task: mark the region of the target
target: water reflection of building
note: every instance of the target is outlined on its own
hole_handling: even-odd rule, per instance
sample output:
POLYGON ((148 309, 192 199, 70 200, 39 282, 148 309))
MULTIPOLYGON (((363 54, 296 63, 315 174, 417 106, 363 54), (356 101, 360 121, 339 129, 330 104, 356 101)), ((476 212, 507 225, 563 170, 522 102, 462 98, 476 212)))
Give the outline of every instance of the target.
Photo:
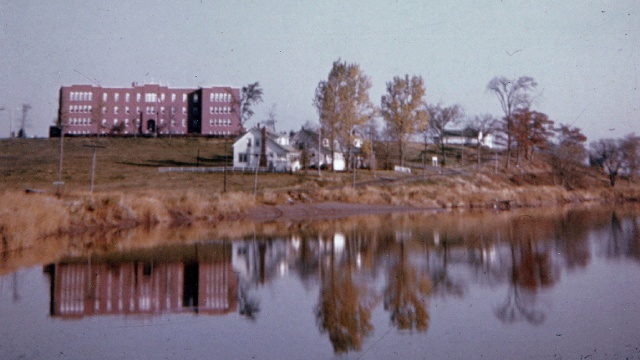
POLYGON ((167 247, 146 252, 111 255, 86 259, 69 259, 46 267, 51 279, 51 293, 50 311, 52 316, 70 318, 95 315, 118 314, 130 314, 193 313, 223 314, 237 310, 238 276, 231 267, 231 244, 200 244, 189 246, 179 246, 167 247))
POLYGON ((254 284, 264 284, 276 278, 284 275, 292 269, 297 269, 304 273, 304 267, 309 265, 308 262, 316 263, 318 256, 318 246, 317 242, 309 240, 301 240, 297 238, 288 239, 282 238, 275 239, 274 238, 242 241, 237 241, 233 243, 233 264, 234 268, 239 274, 242 279, 254 284))
MULTIPOLYGON (((324 236, 315 235, 311 237, 292 236, 291 238, 264 238, 233 242, 233 267, 243 281, 253 284, 265 284, 290 272, 297 274, 303 281, 313 283, 318 280, 320 263, 323 258, 326 262, 327 256, 331 254, 338 258, 342 258, 345 251, 346 242, 355 240, 349 239, 342 233, 338 232, 324 236)), ((358 250, 354 257, 359 269, 363 265, 363 254, 358 250)))

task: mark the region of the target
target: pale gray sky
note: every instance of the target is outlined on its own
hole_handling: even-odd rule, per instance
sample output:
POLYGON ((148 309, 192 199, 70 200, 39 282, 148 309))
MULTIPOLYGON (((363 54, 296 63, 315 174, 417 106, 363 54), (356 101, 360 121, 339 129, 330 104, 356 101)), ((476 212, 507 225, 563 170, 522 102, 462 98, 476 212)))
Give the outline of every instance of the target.
MULTIPOLYGON (((525 75, 535 78, 540 85, 535 108, 548 114, 552 120, 581 127, 589 139, 622 136, 630 132, 640 133, 640 93, 638 89, 640 58, 640 2, 636 0, 597 1, 574 0, 556 1, 402 1, 216 1, 208 0, 164 1, 0 1, 0 107, 13 108, 14 118, 18 118, 21 103, 31 104, 29 135, 45 136, 56 115, 59 86, 95 82, 105 86, 127 86, 133 83, 157 82, 171 86, 192 87, 218 85, 242 86, 258 80, 264 89, 264 103, 258 106, 250 124, 266 119, 272 104, 276 104, 278 130, 297 129, 308 120, 318 121, 312 101, 318 81, 326 79, 333 61, 338 59, 358 63, 373 82, 370 97, 378 105, 386 83, 397 75, 422 75, 425 81, 428 103, 461 104, 469 115, 484 113, 501 114, 497 99, 486 91, 486 85, 496 74, 513 78, 525 75)), ((0 111, 0 138, 9 136, 9 113, 0 111)))

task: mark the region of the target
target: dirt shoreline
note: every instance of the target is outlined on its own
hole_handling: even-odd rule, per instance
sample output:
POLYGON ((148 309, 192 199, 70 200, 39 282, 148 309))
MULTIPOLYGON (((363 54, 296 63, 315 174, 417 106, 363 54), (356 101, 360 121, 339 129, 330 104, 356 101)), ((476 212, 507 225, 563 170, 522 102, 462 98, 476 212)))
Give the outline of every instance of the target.
POLYGON ((29 247, 47 237, 65 235, 81 237, 133 228, 174 227, 194 226, 216 228, 235 223, 300 222, 310 220, 328 220, 360 215, 369 215, 405 212, 439 212, 453 210, 503 210, 587 203, 619 203, 640 201, 640 186, 632 185, 609 188, 601 186, 571 190, 559 186, 539 185, 508 185, 486 175, 481 174, 472 178, 458 177, 441 179, 438 183, 396 184, 392 186, 373 186, 330 188, 265 189, 256 195, 244 192, 219 193, 189 190, 161 191, 121 191, 94 193, 67 193, 60 197, 53 194, 12 191, 0 192, 0 252, 29 247))
POLYGON ((335 219, 353 216, 382 214, 406 212, 441 212, 445 210, 441 208, 408 206, 396 205, 374 205, 353 203, 337 202, 322 202, 318 203, 275 205, 260 205, 252 209, 244 216, 247 220, 259 222, 276 221, 294 221, 316 220, 335 219))

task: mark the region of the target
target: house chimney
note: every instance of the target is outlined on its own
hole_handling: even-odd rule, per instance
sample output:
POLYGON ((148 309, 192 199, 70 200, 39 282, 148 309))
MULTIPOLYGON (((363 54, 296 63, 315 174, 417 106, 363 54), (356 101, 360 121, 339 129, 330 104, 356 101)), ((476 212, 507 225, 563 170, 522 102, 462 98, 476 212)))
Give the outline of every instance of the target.
POLYGON ((267 141, 266 133, 266 127, 262 127, 264 128, 261 128, 262 139, 261 144, 261 150, 260 161, 259 166, 264 167, 268 166, 267 165, 266 150, 266 139, 267 141))

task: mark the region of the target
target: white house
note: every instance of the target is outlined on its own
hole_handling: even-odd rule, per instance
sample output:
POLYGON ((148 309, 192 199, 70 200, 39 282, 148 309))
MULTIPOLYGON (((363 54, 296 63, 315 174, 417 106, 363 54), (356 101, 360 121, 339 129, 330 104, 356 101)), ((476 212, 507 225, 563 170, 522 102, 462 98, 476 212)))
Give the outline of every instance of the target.
POLYGON ((483 137, 482 133, 477 130, 470 128, 466 128, 459 130, 458 129, 454 130, 453 129, 444 131, 445 139, 445 143, 451 145, 457 145, 476 146, 480 140, 482 145, 492 149, 494 148, 493 134, 484 135, 483 137))
POLYGON ((305 153, 306 157, 306 164, 303 165, 317 168, 318 167, 330 166, 332 164, 335 171, 345 171, 345 159, 342 153, 338 150, 334 150, 334 155, 332 159, 328 138, 322 138, 321 144, 318 131, 302 127, 301 130, 294 134, 292 139, 296 148, 305 153))
POLYGON ((300 168, 300 153, 289 144, 289 136, 282 134, 278 134, 265 128, 254 127, 238 138, 233 145, 233 164, 234 168, 247 169, 249 168, 254 169, 258 166, 266 168, 273 171, 298 171, 300 168))

